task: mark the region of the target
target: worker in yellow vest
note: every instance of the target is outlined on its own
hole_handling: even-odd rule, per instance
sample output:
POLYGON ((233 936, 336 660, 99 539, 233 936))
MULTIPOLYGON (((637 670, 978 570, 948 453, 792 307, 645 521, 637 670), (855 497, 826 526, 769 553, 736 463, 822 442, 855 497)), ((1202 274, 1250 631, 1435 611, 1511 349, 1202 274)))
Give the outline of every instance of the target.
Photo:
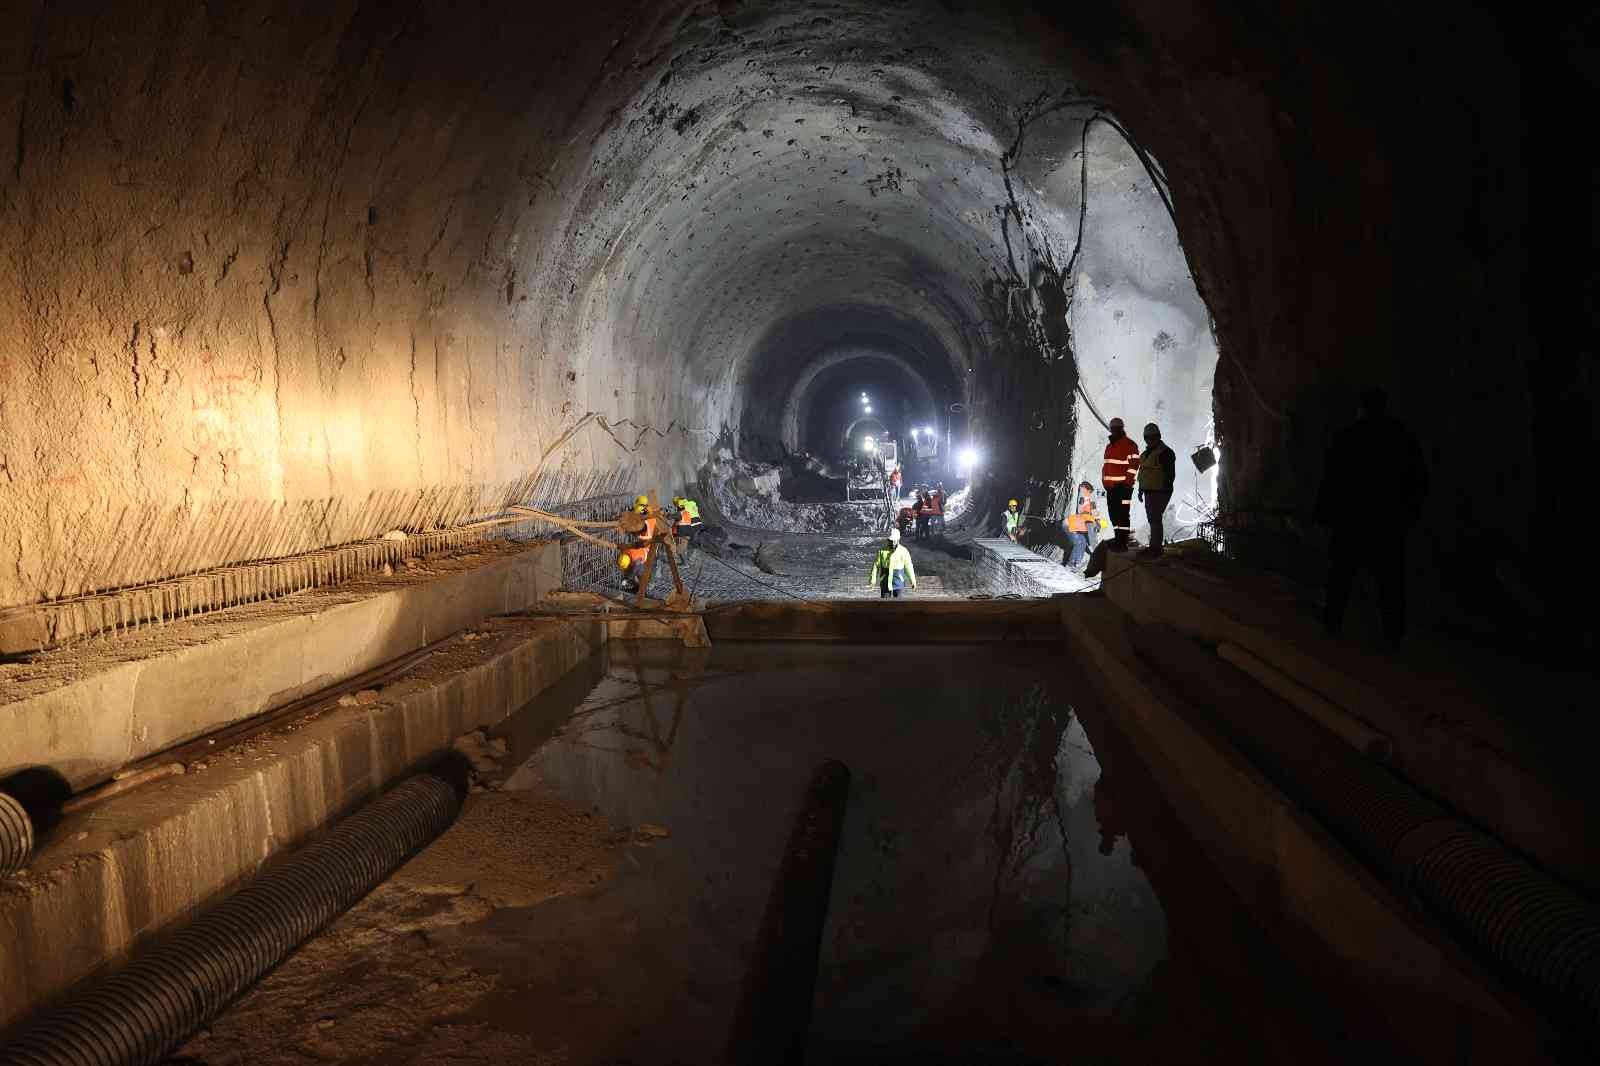
POLYGON ((914 566, 909 552, 900 542, 899 529, 891 529, 888 534, 886 545, 878 550, 869 580, 869 587, 878 587, 881 598, 900 598, 904 587, 916 588, 917 582, 914 566))
POLYGON ((1008 539, 1014 542, 1018 541, 1024 517, 1019 509, 1019 502, 1015 499, 1010 499, 1003 514, 1005 533, 1008 539))
POLYGON ((1137 481, 1139 499, 1144 503, 1150 528, 1150 544, 1140 553, 1141 557, 1152 558, 1161 556, 1164 536, 1164 513, 1172 498, 1176 480, 1176 455, 1162 440, 1159 427, 1153 422, 1144 427, 1144 437, 1147 447, 1138 460, 1137 481))

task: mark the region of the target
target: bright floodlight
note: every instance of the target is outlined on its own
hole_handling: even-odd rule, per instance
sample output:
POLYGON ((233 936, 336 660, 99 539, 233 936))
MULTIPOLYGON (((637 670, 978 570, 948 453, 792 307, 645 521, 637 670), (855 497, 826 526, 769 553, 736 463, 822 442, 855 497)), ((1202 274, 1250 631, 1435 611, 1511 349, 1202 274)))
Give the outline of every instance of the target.
POLYGON ((977 449, 969 446, 963 449, 959 457, 960 464, 962 468, 969 471, 979 463, 981 456, 977 449))
POLYGON ((877 448, 876 442, 872 437, 867 437, 864 441, 863 447, 865 451, 875 452, 877 448))
POLYGON ((864 411, 867 414, 871 414, 873 410, 870 404, 865 406, 864 411))

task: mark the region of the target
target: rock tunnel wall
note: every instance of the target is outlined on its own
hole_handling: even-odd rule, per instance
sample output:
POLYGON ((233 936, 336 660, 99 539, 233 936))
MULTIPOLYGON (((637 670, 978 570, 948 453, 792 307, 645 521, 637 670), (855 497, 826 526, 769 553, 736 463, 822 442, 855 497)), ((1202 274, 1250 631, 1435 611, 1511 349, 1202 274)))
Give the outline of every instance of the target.
POLYGON ((518 494, 580 494, 610 476, 666 491, 691 481, 714 441, 781 437, 808 355, 830 347, 815 322, 908 323, 899 355, 951 379, 988 451, 995 492, 1052 485, 1093 471, 1101 415, 1162 422, 1180 454, 1210 435, 1220 441, 1223 506, 1271 520, 1260 550, 1315 541, 1303 522, 1326 442, 1361 383, 1387 384, 1425 441, 1436 482, 1423 519, 1440 573, 1487 535, 1522 544, 1532 520, 1473 507, 1478 495, 1526 491, 1533 418, 1577 397, 1587 414, 1556 434, 1561 446, 1593 443, 1592 350, 1524 309, 1575 295, 1593 321, 1593 270, 1534 293, 1526 164, 1554 150, 1505 132, 1538 128, 1513 51, 1533 46, 1480 11, 1438 25, 1419 14, 1203 3, 1182 9, 1134 0, 1054 13, 1008 4, 599 3, 550 11, 539 5, 153 2, 8 6, 0 27, 0 607, 491 511, 518 494), (1158 182, 1109 124, 1081 125, 1103 107, 1149 152, 1158 182))
MULTIPOLYGON (((667 425, 662 402, 646 403, 624 353, 586 364, 545 321, 568 297, 573 261, 554 239, 570 209, 550 171, 584 174, 583 151, 603 117, 611 48, 634 12, 591 4, 583 22, 560 34, 528 7, 465 20, 442 5, 172 3, 8 6, 0 19, 0 69, 10 72, 0 106, 5 139, 0 274, 0 605, 39 600, 242 558, 269 555, 497 510, 566 427, 588 410, 604 410, 631 446, 636 425, 667 425)), ((630 465, 664 476, 672 462, 629 452, 592 427, 578 446, 554 458, 575 476, 630 465)))

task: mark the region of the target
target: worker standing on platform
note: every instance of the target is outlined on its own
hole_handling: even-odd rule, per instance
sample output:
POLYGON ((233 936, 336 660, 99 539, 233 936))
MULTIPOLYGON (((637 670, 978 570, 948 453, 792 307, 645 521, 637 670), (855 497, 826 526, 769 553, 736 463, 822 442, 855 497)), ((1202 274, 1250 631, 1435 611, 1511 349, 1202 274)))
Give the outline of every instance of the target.
POLYGON ((1172 498, 1176 479, 1176 456, 1172 449, 1162 441, 1159 427, 1154 423, 1145 425, 1143 435, 1148 447, 1139 459, 1137 470, 1137 481, 1139 500, 1144 503, 1150 530, 1150 543, 1140 555, 1147 559, 1161 556, 1164 537, 1164 513, 1172 498))
POLYGON ((1108 425, 1110 436, 1104 452, 1102 482, 1107 494, 1109 515, 1113 526, 1114 538, 1108 549, 1126 552, 1131 531, 1131 504, 1134 488, 1134 480, 1139 470, 1140 454, 1136 444, 1126 436, 1122 419, 1117 417, 1111 419, 1108 425))
POLYGON ((1002 513, 1006 537, 1013 542, 1018 541, 1024 517, 1019 510, 1019 502, 1015 499, 1009 499, 1006 510, 1002 513))
POLYGON ((885 546, 878 550, 869 580, 869 587, 878 587, 881 598, 900 598, 903 589, 908 586, 914 590, 917 584, 914 566, 909 552, 900 542, 900 534, 896 528, 889 532, 885 546))

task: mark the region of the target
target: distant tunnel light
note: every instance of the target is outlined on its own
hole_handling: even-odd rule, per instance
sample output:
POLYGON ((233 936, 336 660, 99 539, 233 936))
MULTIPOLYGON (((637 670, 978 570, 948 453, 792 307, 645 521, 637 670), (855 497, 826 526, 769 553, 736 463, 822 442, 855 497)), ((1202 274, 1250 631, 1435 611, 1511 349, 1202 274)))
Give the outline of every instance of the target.
POLYGON ((877 449, 877 444, 874 438, 869 436, 864 439, 862 447, 866 452, 875 452, 877 449))
POLYGON ((864 410, 866 414, 870 414, 874 411, 870 404, 865 406, 864 410))

